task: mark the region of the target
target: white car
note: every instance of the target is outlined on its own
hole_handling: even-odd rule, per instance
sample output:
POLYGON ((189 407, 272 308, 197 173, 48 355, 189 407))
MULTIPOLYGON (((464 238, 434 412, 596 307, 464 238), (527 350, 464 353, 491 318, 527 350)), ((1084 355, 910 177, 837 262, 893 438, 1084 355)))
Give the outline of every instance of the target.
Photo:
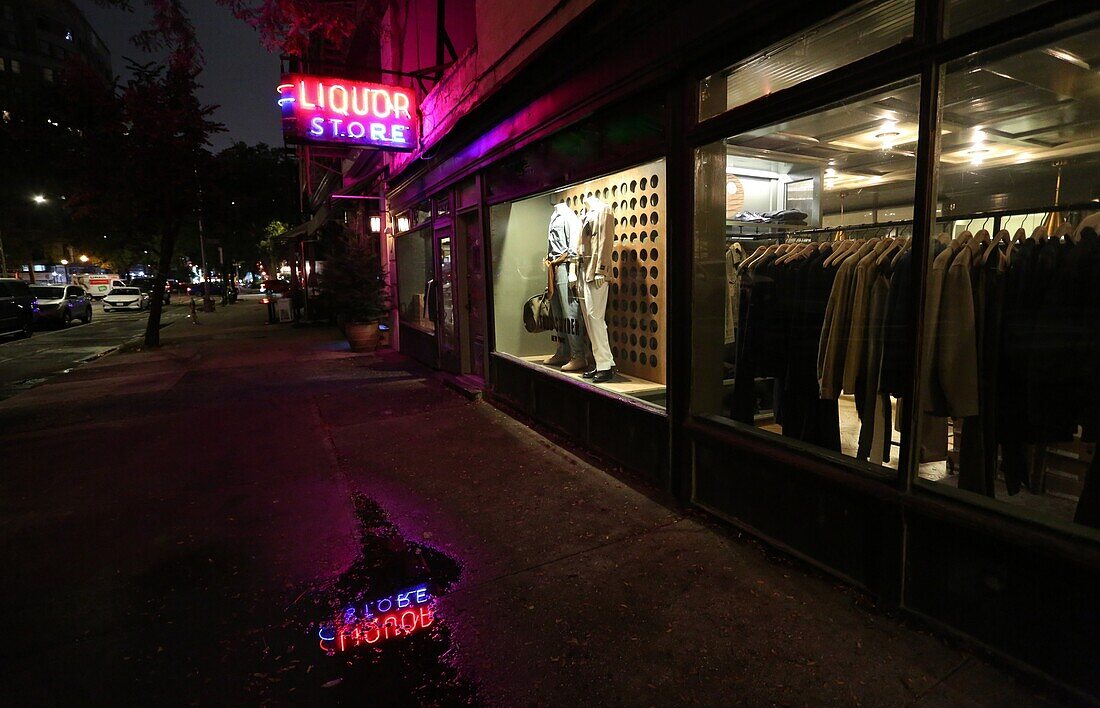
POLYGON ((103 307, 105 312, 114 311, 142 311, 148 307, 149 299, 148 294, 144 293, 137 287, 116 287, 111 289, 103 299, 103 307))

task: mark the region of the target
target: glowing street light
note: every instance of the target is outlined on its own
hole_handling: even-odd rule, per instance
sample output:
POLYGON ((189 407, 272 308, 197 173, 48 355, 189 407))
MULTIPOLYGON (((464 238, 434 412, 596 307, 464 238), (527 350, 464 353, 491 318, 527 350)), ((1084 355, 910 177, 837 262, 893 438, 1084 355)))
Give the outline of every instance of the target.
POLYGON ((60 262, 63 266, 67 266, 69 263, 70 262, 66 259, 61 259, 60 262))
POLYGON ((87 263, 90 259, 86 255, 82 255, 78 257, 82 264, 83 263, 87 263))
POLYGON ((35 204, 39 205, 44 204, 47 200, 45 196, 40 194, 38 194, 31 197, 35 204))

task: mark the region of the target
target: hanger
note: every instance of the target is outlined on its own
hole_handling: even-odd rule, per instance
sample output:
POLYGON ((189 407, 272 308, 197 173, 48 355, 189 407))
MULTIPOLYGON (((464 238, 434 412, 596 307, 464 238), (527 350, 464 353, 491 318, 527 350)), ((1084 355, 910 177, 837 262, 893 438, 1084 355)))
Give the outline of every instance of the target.
POLYGON ((1030 237, 1031 239, 1039 244, 1045 243, 1047 236, 1046 226, 1043 224, 1039 224, 1033 231, 1030 237))

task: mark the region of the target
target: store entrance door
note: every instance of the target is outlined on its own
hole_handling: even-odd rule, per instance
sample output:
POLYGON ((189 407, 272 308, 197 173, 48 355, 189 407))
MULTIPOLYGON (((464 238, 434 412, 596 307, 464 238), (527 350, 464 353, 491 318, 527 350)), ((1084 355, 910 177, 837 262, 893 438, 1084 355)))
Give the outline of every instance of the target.
POLYGON ((464 285, 459 302, 465 309, 464 327, 465 331, 463 373, 467 373, 484 380, 486 363, 486 300, 483 241, 479 220, 479 209, 473 208, 457 215, 458 242, 463 254, 464 285))
POLYGON ((439 345, 439 360, 441 369, 457 374, 461 373, 461 351, 459 345, 456 300, 454 243, 451 228, 436 229, 437 279, 439 283, 436 294, 438 306, 437 337, 439 345))

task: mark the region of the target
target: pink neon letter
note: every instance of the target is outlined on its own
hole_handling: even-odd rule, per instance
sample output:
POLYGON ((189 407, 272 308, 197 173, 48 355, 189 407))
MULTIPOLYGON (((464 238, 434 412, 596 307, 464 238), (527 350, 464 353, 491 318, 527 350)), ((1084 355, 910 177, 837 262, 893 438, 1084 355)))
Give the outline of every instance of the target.
POLYGON ((328 99, 330 110, 335 113, 342 115, 348 115, 348 102, 349 102, 347 90, 344 86, 338 84, 329 88, 328 99))
POLYGON ((369 114, 369 97, 370 91, 364 87, 352 87, 352 99, 351 103, 353 112, 357 115, 364 116, 369 114))
POLYGON ((317 108, 315 104, 309 102, 306 87, 306 81, 299 81, 299 102, 303 109, 310 109, 317 108))
POLYGON ((394 94, 393 99, 393 104, 395 116, 398 117, 411 118, 409 110, 409 98, 407 94, 400 92, 394 94))
POLYGON ((372 111, 375 116, 381 118, 387 117, 391 114, 393 107, 388 92, 379 89, 372 91, 372 111), (380 109, 379 101, 380 97, 383 101, 380 109))

